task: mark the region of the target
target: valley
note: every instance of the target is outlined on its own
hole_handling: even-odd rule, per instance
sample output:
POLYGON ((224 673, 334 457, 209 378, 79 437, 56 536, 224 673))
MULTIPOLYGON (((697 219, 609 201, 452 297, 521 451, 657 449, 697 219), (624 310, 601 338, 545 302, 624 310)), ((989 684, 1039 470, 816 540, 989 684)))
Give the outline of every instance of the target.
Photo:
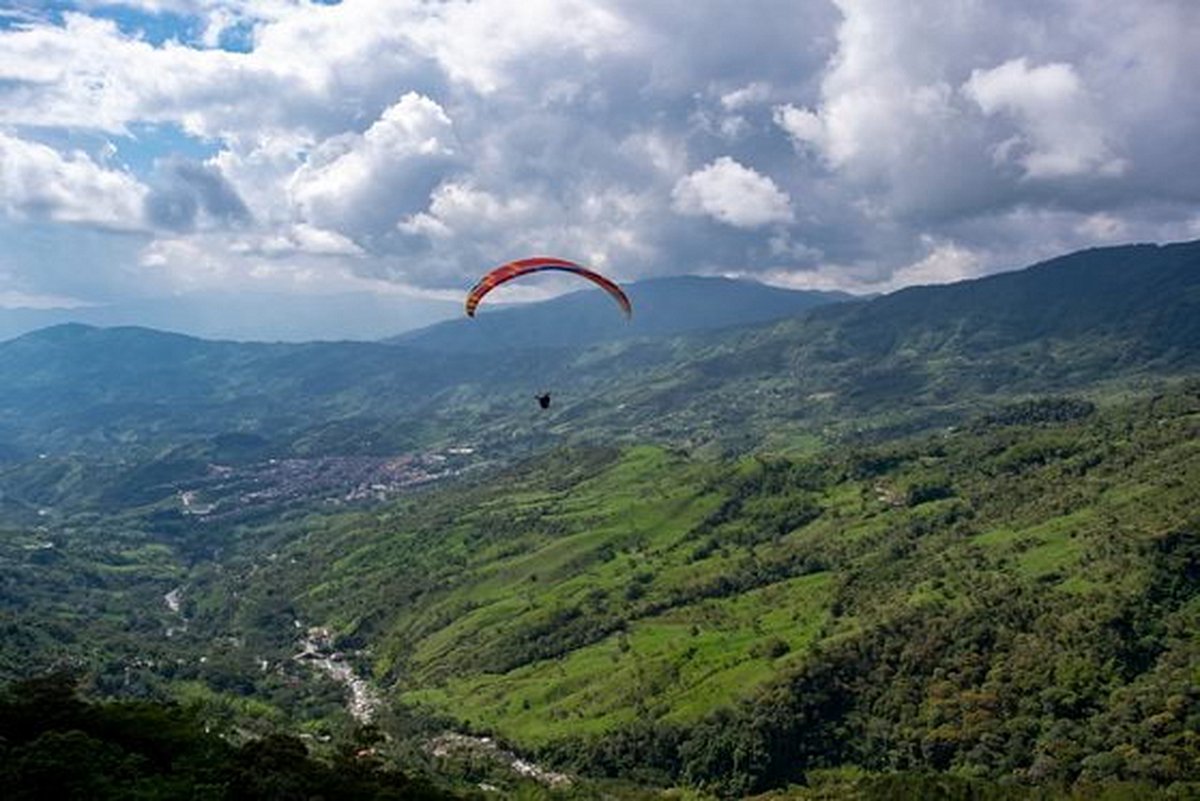
MULTIPOLYGON (((1044 797, 1183 798, 1196 790, 1199 726, 1200 532, 1200 330, 1195 327, 1200 244, 1090 251, 990 279, 815 306, 790 317, 703 330, 658 332, 542 352, 511 348, 463 370, 465 340, 444 325, 422 342, 279 345, 212 343, 133 329, 48 329, 0 345, 0 451, 0 675, 12 683, 49 670, 68 671, 86 698, 171 702, 234 745, 286 733, 322 756, 360 752, 452 792, 648 798, 667 790, 711 797, 889 798, 939 780, 969 798, 1044 797), (531 400, 533 381, 554 386, 555 404, 543 414, 531 400)), ((536 308, 542 325, 570 325, 578 299, 536 308)), ((496 325, 522 326, 521 309, 496 315, 496 325)))
POLYGON ((382 502, 394 498, 404 490, 460 475, 472 466, 467 459, 474 451, 469 448, 453 448, 448 452, 435 452, 387 457, 355 456, 271 459, 265 462, 231 465, 207 464, 205 476, 189 481, 180 481, 178 492, 180 511, 204 520, 218 520, 223 516, 234 516, 257 508, 300 503, 345 505, 368 501, 382 502))

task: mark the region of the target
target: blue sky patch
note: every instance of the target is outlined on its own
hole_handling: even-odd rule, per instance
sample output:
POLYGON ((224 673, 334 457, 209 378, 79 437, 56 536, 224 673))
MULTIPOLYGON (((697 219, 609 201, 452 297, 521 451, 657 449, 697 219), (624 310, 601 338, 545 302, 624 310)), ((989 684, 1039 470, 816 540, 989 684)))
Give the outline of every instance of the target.
POLYGON ((203 34, 204 28, 203 23, 195 17, 184 16, 168 12, 153 14, 118 6, 99 8, 93 15, 102 18, 109 19, 115 22, 123 33, 134 36, 157 46, 173 40, 188 44, 195 44, 203 34))
POLYGON ((23 137, 49 146, 61 152, 83 151, 98 163, 107 162, 116 167, 126 169, 143 180, 152 175, 158 162, 167 159, 181 159, 187 161, 201 162, 215 155, 220 148, 220 143, 190 136, 174 123, 132 124, 129 136, 121 136, 92 130, 80 129, 29 127, 21 129, 23 137), (116 154, 106 154, 110 143, 116 147, 116 154))
POLYGON ((109 137, 117 149, 116 160, 128 166, 131 171, 140 176, 146 176, 152 172, 157 161, 167 158, 180 158, 192 161, 202 161, 214 155, 219 149, 219 143, 187 135, 177 124, 144 124, 132 126, 130 137, 109 137))

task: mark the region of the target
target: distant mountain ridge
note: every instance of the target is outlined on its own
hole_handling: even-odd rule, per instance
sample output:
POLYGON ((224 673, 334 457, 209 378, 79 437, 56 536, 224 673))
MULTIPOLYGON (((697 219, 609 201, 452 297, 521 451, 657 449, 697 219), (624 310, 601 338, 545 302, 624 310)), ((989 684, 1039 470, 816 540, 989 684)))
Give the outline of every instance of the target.
POLYGON ((632 319, 625 321, 610 298, 595 289, 586 289, 540 303, 495 308, 483 303, 476 318, 449 320, 393 337, 386 341, 425 349, 469 352, 518 347, 575 347, 639 337, 654 337, 746 325, 755 325, 799 314, 815 307, 852 299, 847 293, 789 290, 751 281, 716 277, 684 276, 634 282, 625 287, 634 308, 632 319))
POLYGON ((240 431, 265 437, 281 452, 384 453, 464 440, 509 449, 561 437, 753 444, 887 426, 912 430, 951 423, 996 402, 1032 394, 1082 391, 1115 382, 1155 380, 1200 370, 1200 241, 1162 246, 1132 245, 1079 252, 1021 270, 950 285, 911 288, 870 300, 827 303, 756 326, 744 325, 750 297, 798 301, 792 293, 696 278, 693 296, 678 282, 653 284, 635 299, 635 327, 628 327, 601 292, 586 292, 422 331, 402 341, 283 344, 212 342, 140 329, 51 328, 0 344, 0 453, 125 448, 240 431), (598 336, 599 345, 551 348, 534 359, 522 345, 547 344, 537 332, 563 329, 584 338, 598 336), (530 394, 547 388, 555 392, 555 406, 545 416, 531 413, 530 394), (671 334, 695 317, 710 325, 737 318, 743 325, 671 334), (501 346, 476 359, 481 334, 501 346), (611 330, 641 332, 626 339, 604 340, 611 330))
POLYGON ((848 343, 884 350, 907 338, 936 331, 975 348, 992 347, 1050 336, 1065 337, 1083 333, 1120 332, 1145 340, 1147 351, 1200 342, 1200 241, 1164 245, 1142 244, 1089 249, 1041 262, 1023 270, 1000 273, 973 280, 943 285, 906 288, 876 299, 870 303, 837 310, 829 316, 839 318, 848 343), (950 331, 970 320, 969 329, 950 331))
MULTIPOLYGON (((300 731, 350 731, 332 685, 311 668, 341 664, 352 701, 374 688, 387 705, 375 735, 322 751, 361 780, 380 759, 424 752, 441 732, 487 733, 547 767, 572 773, 577 797, 648 797, 674 785, 719 797, 900 798, 1180 799, 1199 789, 1195 666, 1200 664, 1200 243, 1095 249, 958 285, 913 288, 875 299, 829 304, 768 322, 547 349, 504 347, 484 353, 379 342, 280 344, 213 342, 145 329, 58 326, 0 344, 0 610, 6 631, 0 673, 13 677, 50 662, 87 669, 96 692, 181 699, 225 733, 255 732, 272 720, 300 731), (529 396, 534 385, 554 389, 553 408, 541 412, 529 396)), ((89 741, 73 723, 36 738, 0 731, 17 769, 44 777, 47 765, 109 764, 124 788, 143 751, 103 751, 108 733, 161 744, 148 709, 135 707, 89 741)), ((435 764, 458 782, 496 789, 475 752, 435 764)), ((259 757, 294 766, 307 746, 275 737, 259 757)), ((284 787, 316 787, 307 769, 284 787)), ((26 717, 46 710, 35 696, 26 717)))
POLYGON ((643 436, 681 436, 685 427, 707 429, 711 438, 754 431, 750 439, 785 442, 804 431, 823 430, 827 435, 881 429, 893 433, 950 425, 1005 399, 1039 394, 1099 391, 1193 374, 1200 369, 1200 245, 1199 241, 1166 245, 1132 245, 1081 251, 1018 270, 954 284, 909 288, 868 301, 823 306, 799 317, 717 339, 697 338, 704 344, 683 359, 640 370, 640 389, 617 395, 625 425, 643 436), (686 411, 679 411, 680 398, 687 398, 686 411))

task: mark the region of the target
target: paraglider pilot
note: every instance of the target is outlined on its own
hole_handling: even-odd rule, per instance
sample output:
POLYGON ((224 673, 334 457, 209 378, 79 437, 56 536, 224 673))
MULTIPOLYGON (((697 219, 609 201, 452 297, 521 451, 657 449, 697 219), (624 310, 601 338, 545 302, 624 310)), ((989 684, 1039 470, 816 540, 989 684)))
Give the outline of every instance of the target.
MULTIPOLYGON (((479 303, 492 289, 515 278, 544 271, 556 271, 575 274, 596 284, 606 291, 616 302, 627 320, 632 317, 632 307, 627 295, 616 283, 600 274, 571 261, 557 257, 535 256, 513 261, 496 267, 483 276, 468 293, 465 303, 465 312, 468 317, 474 317, 479 303)), ((549 392, 534 395, 541 409, 546 410, 551 406, 551 396, 549 392)))

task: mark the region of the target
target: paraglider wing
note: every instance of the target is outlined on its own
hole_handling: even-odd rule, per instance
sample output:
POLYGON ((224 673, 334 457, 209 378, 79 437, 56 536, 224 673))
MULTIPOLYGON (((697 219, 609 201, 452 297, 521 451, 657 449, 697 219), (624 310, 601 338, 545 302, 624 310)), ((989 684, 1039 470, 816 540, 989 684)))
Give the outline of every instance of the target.
POLYGON ((618 304, 627 318, 631 317, 632 311, 629 299, 624 292, 616 283, 594 271, 568 260, 552 257, 531 257, 506 263, 488 272, 468 293, 465 306, 466 314, 473 317, 477 307, 484 296, 494 288, 510 280, 532 273, 544 271, 559 271, 573 273, 594 282, 610 294, 618 304))

